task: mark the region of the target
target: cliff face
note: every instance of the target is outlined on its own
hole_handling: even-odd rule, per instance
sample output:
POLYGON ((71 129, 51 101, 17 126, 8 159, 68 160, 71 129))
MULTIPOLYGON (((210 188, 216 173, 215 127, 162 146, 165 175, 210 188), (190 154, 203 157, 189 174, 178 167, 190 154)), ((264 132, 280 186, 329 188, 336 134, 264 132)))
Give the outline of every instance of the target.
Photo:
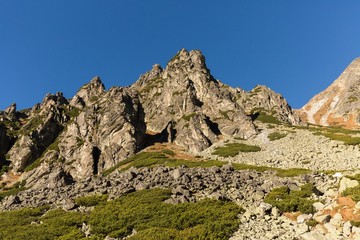
POLYGON ((1 165, 9 163, 13 173, 24 173, 28 185, 35 184, 39 185, 42 178, 44 183, 57 179, 53 184, 64 184, 69 181, 84 179, 100 173, 110 168, 144 148, 157 142, 167 142, 176 144, 193 153, 199 153, 217 142, 224 136, 238 137, 246 139, 259 133, 250 116, 255 111, 262 111, 275 117, 284 123, 299 124, 299 120, 283 97, 264 86, 259 86, 249 92, 228 86, 215 79, 206 65, 204 56, 197 50, 189 52, 182 48, 164 69, 158 65, 154 65, 150 71, 144 74, 131 87, 114 87, 107 90, 99 77, 95 77, 80 89, 73 98, 68 100, 60 93, 48 94, 43 101, 32 108, 20 112, 16 110, 16 105, 12 105, 0 114, 0 157, 1 165))
POLYGON ((340 126, 352 129, 358 129, 360 126, 359 110, 360 102, 360 59, 358 58, 353 61, 338 78, 326 89, 312 98, 308 103, 301 108, 298 112, 302 120, 314 124, 326 126, 340 126))

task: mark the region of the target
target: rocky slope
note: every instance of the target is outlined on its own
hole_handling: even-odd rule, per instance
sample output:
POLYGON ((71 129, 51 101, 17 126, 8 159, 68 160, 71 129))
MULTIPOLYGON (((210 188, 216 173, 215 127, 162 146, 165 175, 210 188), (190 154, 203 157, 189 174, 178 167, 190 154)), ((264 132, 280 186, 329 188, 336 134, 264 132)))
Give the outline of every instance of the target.
POLYGON ((326 89, 312 98, 308 103, 301 108, 298 112, 303 121, 324 126, 340 126, 351 129, 358 129, 360 125, 359 110, 359 101, 360 97, 359 93, 360 85, 360 58, 354 60, 336 80, 326 89))

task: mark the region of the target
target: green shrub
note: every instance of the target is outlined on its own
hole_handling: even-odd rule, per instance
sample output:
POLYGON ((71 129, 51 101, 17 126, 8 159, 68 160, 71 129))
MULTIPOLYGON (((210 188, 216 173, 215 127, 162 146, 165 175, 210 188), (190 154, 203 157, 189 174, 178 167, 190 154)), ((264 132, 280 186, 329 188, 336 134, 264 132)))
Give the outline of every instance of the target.
POLYGON ((292 212, 299 211, 303 213, 314 213, 315 211, 314 207, 311 205, 316 201, 308 199, 314 191, 314 186, 311 184, 306 184, 301 187, 301 190, 297 191, 293 191, 286 187, 282 187, 273 189, 270 193, 268 193, 264 200, 265 202, 270 204, 278 208, 282 212, 292 212))
POLYGON ((344 129, 339 127, 329 127, 325 128, 316 128, 313 134, 316 135, 321 135, 326 137, 332 140, 340 141, 347 145, 359 145, 360 143, 360 137, 356 136, 352 136, 360 133, 359 131, 353 130, 344 129))
POLYGON ((205 239, 228 239, 231 235, 238 227, 239 221, 236 216, 243 211, 236 204, 229 202, 211 200, 207 199, 194 203, 187 203, 175 205, 163 203, 163 201, 169 198, 171 194, 170 190, 162 189, 154 189, 135 192, 108 203, 104 206, 99 205, 91 213, 89 223, 92 227, 91 233, 104 237, 107 235, 120 238, 129 235, 134 228, 138 233, 132 239, 183 239, 187 236, 194 236, 194 239, 202 238, 205 239))
POLYGON ((268 136, 268 139, 271 141, 278 140, 287 136, 287 135, 286 133, 274 132, 272 134, 271 132, 268 136))
POLYGON ((257 146, 249 145, 241 143, 229 143, 231 144, 227 144, 223 147, 217 147, 213 153, 215 155, 217 155, 223 157, 233 157, 239 154, 239 152, 256 152, 261 150, 261 148, 257 146))
POLYGON ((283 123, 281 122, 275 117, 271 115, 267 115, 267 114, 263 112, 259 112, 257 116, 254 120, 256 120, 260 121, 264 123, 279 124, 283 123))
POLYGON ((107 195, 93 195, 89 196, 85 196, 79 197, 75 199, 75 203, 79 206, 89 207, 98 205, 98 204, 106 202, 108 197, 107 195))
POLYGON ((360 185, 350 188, 345 189, 342 193, 343 196, 349 196, 356 202, 360 201, 360 185))
POLYGON ((228 239, 238 227, 240 222, 237 217, 243 210, 234 203, 207 199, 194 203, 186 203, 174 205, 162 202, 171 196, 171 191, 167 189, 153 189, 135 192, 111 201, 99 204, 90 212, 68 212, 58 209, 48 211, 48 206, 30 209, 26 208, 12 211, 0 212, 0 239, 11 240, 27 239, 31 240, 66 239, 85 239, 85 235, 81 230, 83 223, 89 224, 91 235, 89 239, 103 239, 107 236, 121 238, 130 235, 134 229, 138 233, 129 239, 228 239))

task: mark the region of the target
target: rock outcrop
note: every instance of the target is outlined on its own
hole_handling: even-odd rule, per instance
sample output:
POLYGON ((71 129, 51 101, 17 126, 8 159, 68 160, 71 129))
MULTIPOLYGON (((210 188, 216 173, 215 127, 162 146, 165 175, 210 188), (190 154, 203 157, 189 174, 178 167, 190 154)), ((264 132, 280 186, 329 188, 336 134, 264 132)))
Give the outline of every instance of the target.
POLYGON ((313 97, 313 98, 298 111, 303 121, 324 126, 340 126, 351 129, 360 129, 360 116, 358 111, 360 104, 360 58, 353 61, 345 70, 327 89, 313 97))
POLYGON ((255 88, 248 92, 238 88, 236 89, 238 98, 237 103, 244 108, 245 112, 250 115, 251 114, 262 112, 266 114, 274 117, 281 122, 293 125, 299 125, 303 124, 301 121, 299 116, 295 113, 286 100, 283 96, 275 92, 269 88, 263 85, 259 85, 255 87, 255 88))

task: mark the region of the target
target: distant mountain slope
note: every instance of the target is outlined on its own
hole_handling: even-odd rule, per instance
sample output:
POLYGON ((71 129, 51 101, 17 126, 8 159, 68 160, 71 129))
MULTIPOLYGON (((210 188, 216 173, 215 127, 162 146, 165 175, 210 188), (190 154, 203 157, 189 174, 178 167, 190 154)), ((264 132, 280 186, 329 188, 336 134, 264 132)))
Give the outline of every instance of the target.
POLYGON ((312 98, 308 103, 301 108, 298 112, 303 121, 324 126, 340 126, 351 129, 360 129, 360 120, 359 116, 360 108, 360 58, 357 58, 352 62, 338 78, 326 89, 312 98))

